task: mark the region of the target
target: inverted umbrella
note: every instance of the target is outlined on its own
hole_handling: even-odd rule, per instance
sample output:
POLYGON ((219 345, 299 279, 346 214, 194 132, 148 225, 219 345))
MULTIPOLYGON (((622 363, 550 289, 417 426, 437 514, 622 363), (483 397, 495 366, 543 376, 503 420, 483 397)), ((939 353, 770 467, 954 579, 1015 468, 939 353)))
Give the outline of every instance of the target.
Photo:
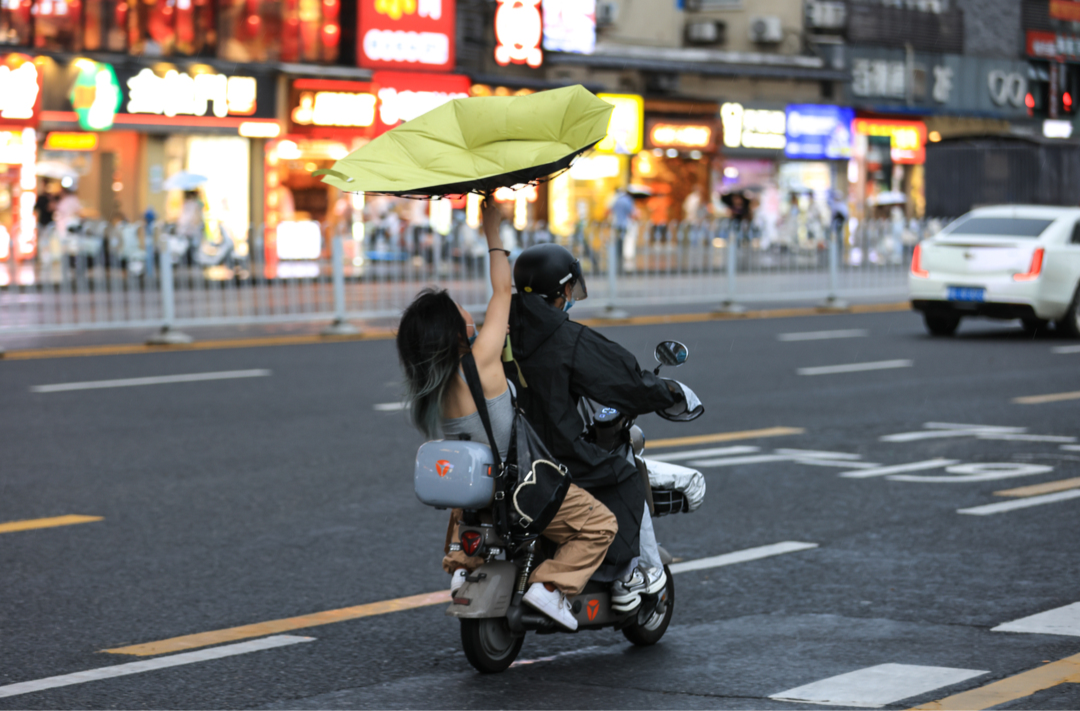
POLYGON ((192 190, 207 182, 208 178, 201 175, 182 170, 170 176, 162 185, 163 190, 192 190))
POLYGON ((345 191, 427 198, 483 192, 535 182, 567 168, 575 158, 605 137, 613 106, 579 85, 522 96, 455 99, 380 136, 339 161, 331 169, 314 171, 313 175, 323 175, 324 182, 345 191))
POLYGON ((66 164, 58 161, 42 161, 35 164, 35 174, 38 176, 60 180, 67 178, 75 179, 79 178, 79 173, 66 164))

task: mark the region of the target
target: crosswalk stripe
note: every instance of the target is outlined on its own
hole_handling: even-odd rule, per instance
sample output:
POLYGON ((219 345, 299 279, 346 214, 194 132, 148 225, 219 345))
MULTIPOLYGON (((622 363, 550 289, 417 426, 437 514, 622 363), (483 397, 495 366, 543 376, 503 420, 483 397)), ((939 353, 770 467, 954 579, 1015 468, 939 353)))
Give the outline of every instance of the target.
POLYGON ((858 469, 868 469, 880 467, 880 464, 871 462, 863 462, 847 460, 835 460, 811 458, 796 458, 792 460, 798 464, 827 467, 858 469))
POLYGON ((1057 493, 1031 497, 957 510, 958 514, 977 515, 981 516, 995 514, 1072 499, 1080 497, 1080 488, 1057 493))
POLYGON ((647 452, 645 456, 649 459, 667 462, 683 461, 700 457, 723 455, 747 454, 760 451, 759 447, 745 446, 734 446, 730 447, 713 448, 655 455, 647 452))
POLYGON ((254 652, 301 643, 314 641, 315 638, 285 635, 280 635, 241 643, 153 659, 110 666, 58 676, 0 686, 0 698, 15 696, 44 690, 140 673, 254 652))
POLYGON ((998 625, 991 631, 1039 634, 1061 635, 1080 637, 1080 602, 1056 608, 998 625))
POLYGON ((775 700, 805 702, 817 704, 877 708, 944 687, 956 684, 989 673, 989 671, 889 663, 873 666, 821 680, 782 692, 768 697, 775 700))

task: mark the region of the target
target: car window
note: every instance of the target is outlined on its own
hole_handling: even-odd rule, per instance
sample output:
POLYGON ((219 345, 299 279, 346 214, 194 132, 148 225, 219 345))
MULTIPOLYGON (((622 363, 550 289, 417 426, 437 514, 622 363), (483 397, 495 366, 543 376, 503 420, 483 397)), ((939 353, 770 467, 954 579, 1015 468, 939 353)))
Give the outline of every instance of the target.
POLYGON ((1074 225, 1074 226, 1070 242, 1073 244, 1077 244, 1080 245, 1080 220, 1074 225))
POLYGON ((1055 221, 1051 219, 1018 218, 1004 217, 971 217, 959 221, 945 231, 948 235, 973 235, 1019 237, 1024 238, 1035 238, 1039 236, 1055 221))

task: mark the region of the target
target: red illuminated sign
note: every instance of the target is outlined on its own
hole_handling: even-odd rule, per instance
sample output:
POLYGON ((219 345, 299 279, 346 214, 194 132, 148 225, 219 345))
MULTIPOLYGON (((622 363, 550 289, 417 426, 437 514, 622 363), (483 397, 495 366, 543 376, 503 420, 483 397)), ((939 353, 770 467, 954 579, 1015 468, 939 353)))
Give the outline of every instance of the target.
POLYGON ((511 64, 526 64, 531 67, 540 67, 543 57, 541 46, 543 25, 539 0, 498 0, 499 4, 495 17, 495 32, 497 43, 494 56, 497 64, 504 66, 511 64))
POLYGON ((378 96, 376 123, 376 133, 380 134, 404 121, 413 119, 453 99, 469 97, 471 83, 469 78, 461 75, 440 75, 406 72, 374 72, 373 81, 378 96))
POLYGON ((455 0, 359 0, 358 43, 358 64, 362 67, 380 69, 398 69, 436 71, 450 71, 455 65, 455 43, 456 13, 455 0))
POLYGON ((925 164, 925 148, 927 137, 927 131, 925 123, 919 121, 887 120, 856 118, 853 124, 854 132, 861 135, 884 137, 890 137, 890 151, 892 162, 899 164, 925 164))
POLYGON ((1073 0, 1050 0, 1049 15, 1053 18, 1066 21, 1075 22, 1080 21, 1080 2, 1073 0))
POLYGON ((21 54, 9 54, 0 58, 0 125, 11 124, 31 126, 36 124, 41 103, 41 94, 42 80, 41 71, 29 56, 21 54))

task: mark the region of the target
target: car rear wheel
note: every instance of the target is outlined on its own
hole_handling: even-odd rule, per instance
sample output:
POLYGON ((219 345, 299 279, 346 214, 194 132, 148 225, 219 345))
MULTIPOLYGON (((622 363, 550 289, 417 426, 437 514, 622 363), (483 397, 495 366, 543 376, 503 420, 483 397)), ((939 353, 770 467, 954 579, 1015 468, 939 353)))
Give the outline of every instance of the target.
POLYGON ((951 336, 956 332, 961 320, 960 316, 953 314, 938 314, 924 313, 923 316, 925 325, 930 334, 934 336, 951 336))
POLYGON ((1071 338, 1075 338, 1080 337, 1080 287, 1079 285, 1071 303, 1064 316, 1055 322, 1055 326, 1064 335, 1071 338))

